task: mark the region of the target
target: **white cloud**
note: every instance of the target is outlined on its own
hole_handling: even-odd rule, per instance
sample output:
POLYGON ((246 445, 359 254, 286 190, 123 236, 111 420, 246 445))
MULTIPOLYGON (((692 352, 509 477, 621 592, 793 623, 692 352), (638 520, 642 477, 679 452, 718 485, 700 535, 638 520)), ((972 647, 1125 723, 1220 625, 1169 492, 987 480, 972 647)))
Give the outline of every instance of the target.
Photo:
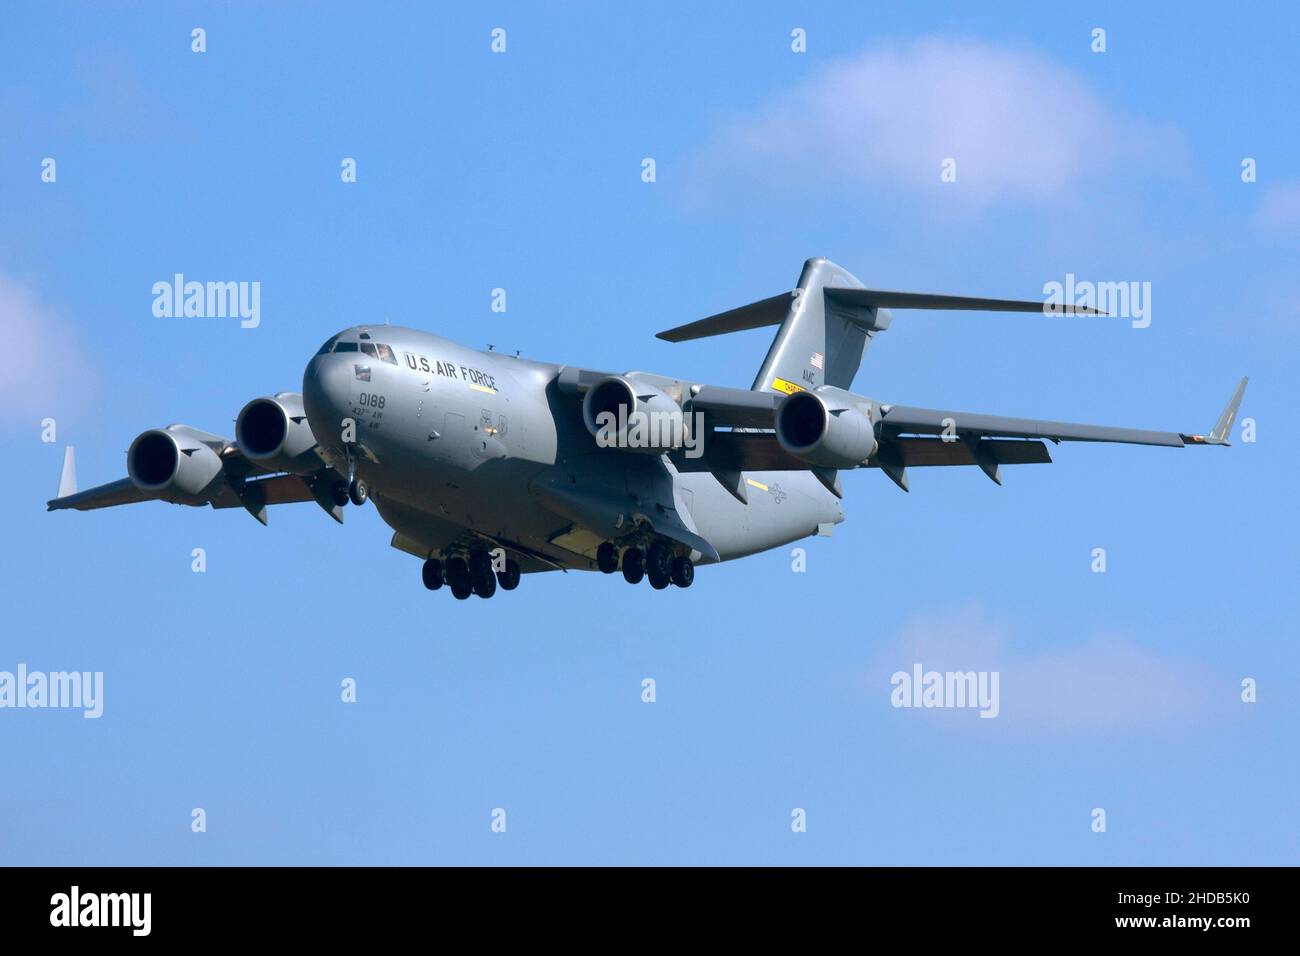
POLYGON ((1058 198, 1100 171, 1124 164, 1169 162, 1175 151, 1169 136, 1109 109, 1076 74, 1038 55, 965 40, 934 38, 872 49, 855 58, 831 64, 754 115, 727 126, 698 159, 696 186, 710 193, 738 184, 781 189, 847 187, 880 193, 904 189, 978 206, 1005 199, 1043 204, 1058 198), (940 182, 941 162, 956 159, 956 183, 940 182))
POLYGON ((0 387, 0 426, 28 425, 36 432, 43 417, 56 415, 84 398, 92 386, 93 368, 84 358, 75 332, 56 313, 40 302, 34 291, 24 283, 0 273, 0 325, 9 356, 0 387))
POLYGON ((890 691, 890 674, 920 663, 926 671, 995 671, 999 673, 1000 712, 996 722, 1034 730, 1096 731, 1119 730, 1136 733, 1175 730, 1222 711, 1235 699, 1232 681, 1218 679, 1198 663, 1153 652, 1128 635, 1098 634, 1062 647, 1060 640, 1020 635, 977 603, 956 609, 927 613, 909 621, 892 647, 869 670, 869 686, 884 699, 890 691))
POLYGON ((1290 181, 1266 187, 1262 200, 1253 217, 1255 223, 1265 229, 1285 232, 1293 236, 1300 232, 1300 181, 1290 181))

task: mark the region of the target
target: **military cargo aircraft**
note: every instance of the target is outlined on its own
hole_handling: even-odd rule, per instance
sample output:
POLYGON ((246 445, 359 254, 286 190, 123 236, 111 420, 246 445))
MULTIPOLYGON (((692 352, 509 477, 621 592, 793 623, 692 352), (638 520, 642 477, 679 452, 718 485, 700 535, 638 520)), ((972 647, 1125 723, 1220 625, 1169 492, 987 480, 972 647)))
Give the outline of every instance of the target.
POLYGON ((301 390, 250 400, 238 415, 233 440, 180 424, 144 431, 129 445, 126 478, 78 493, 71 448, 51 510, 88 510, 150 500, 221 509, 242 507, 265 525, 270 505, 314 501, 341 524, 345 506, 372 502, 393 531, 392 546, 421 559, 423 584, 433 591, 445 585, 458 600, 516 588, 523 573, 551 570, 595 570, 659 588, 691 586, 696 565, 736 559, 821 533, 843 520, 841 471, 874 467, 906 492, 909 468, 972 465, 1001 485, 1001 466, 1051 462, 1045 442, 1109 442, 1159 446, 1226 445, 1248 380, 1243 378, 1208 435, 1028 420, 885 403, 849 391, 872 338, 889 327, 892 309, 938 309, 1105 314, 1087 306, 871 290, 829 259, 808 259, 794 290, 658 334, 671 343, 773 325, 780 327, 750 390, 696 383, 638 371, 611 373, 467 348, 426 332, 386 325, 353 327, 331 337, 307 363, 301 390))

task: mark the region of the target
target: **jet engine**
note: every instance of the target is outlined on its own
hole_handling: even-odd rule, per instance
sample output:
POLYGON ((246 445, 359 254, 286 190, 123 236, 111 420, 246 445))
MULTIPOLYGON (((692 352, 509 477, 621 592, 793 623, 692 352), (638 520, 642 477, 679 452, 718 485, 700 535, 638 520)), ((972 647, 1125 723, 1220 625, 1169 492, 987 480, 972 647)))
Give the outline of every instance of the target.
POLYGON ((598 381, 589 388, 583 400, 583 418, 587 429, 602 447, 615 447, 657 455, 682 447, 686 437, 683 411, 680 404, 655 384, 629 376, 608 376, 598 381))
POLYGON ((324 464, 317 450, 317 441, 308 423, 301 395, 282 391, 272 397, 254 399, 244 406, 237 418, 235 433, 238 446, 249 459, 271 471, 285 471, 300 475, 309 475, 318 472, 324 464))
POLYGON ((208 442, 221 442, 220 438, 183 425, 171 425, 164 429, 152 429, 144 432, 133 441, 127 453, 128 475, 137 488, 157 498, 178 503, 200 503, 210 499, 213 487, 223 479, 223 462, 208 442))
POLYGON ((776 436, 781 447, 792 455, 815 466, 830 468, 852 468, 864 464, 877 451, 877 442, 871 417, 855 404, 841 399, 834 394, 824 395, 817 392, 799 391, 788 395, 777 408, 775 419, 776 436))

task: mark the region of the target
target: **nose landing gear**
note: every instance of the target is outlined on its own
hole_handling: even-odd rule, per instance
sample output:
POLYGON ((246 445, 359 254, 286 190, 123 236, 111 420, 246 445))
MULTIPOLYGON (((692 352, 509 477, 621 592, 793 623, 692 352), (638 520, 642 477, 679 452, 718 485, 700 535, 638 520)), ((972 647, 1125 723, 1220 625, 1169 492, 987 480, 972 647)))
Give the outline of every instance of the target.
POLYGON ((349 483, 347 487, 347 494, 349 499, 353 505, 358 506, 364 505, 368 499, 369 492, 368 486, 364 480, 354 477, 349 483))
POLYGON ((342 507, 350 503, 356 506, 364 505, 369 496, 368 484, 361 478, 355 474, 355 460, 350 447, 347 451, 347 473, 346 480, 336 483, 332 490, 332 498, 335 505, 342 507))

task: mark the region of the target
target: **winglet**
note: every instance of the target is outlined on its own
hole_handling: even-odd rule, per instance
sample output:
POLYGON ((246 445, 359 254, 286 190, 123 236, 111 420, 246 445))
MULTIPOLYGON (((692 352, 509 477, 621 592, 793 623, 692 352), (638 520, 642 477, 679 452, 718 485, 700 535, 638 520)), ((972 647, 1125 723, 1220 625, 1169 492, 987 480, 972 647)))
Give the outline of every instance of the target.
POLYGON ((64 498, 76 493, 77 488, 74 450, 72 446, 67 445, 56 498, 64 498))
POLYGON ((1238 384, 1232 396, 1208 436, 1194 435, 1180 435, 1185 442, 1193 444, 1230 445, 1229 437, 1248 383, 1248 377, 1243 377, 1238 384))

